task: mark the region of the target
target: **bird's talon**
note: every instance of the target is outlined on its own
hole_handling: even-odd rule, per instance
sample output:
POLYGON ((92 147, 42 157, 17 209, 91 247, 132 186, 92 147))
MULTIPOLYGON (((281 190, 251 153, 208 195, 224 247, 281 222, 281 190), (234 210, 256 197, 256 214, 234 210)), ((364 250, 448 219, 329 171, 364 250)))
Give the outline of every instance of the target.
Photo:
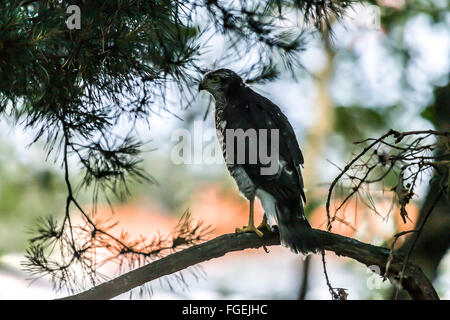
POLYGON ((241 229, 242 228, 236 228, 235 231, 237 233, 253 232, 257 234, 258 236, 258 237, 262 238, 264 236, 263 232, 262 232, 259 230, 254 226, 245 226, 241 229))
POLYGON ((259 231, 261 230, 255 229, 255 233, 259 236, 258 237, 262 238, 264 236, 263 232, 259 231))
POLYGON ((271 228, 271 226, 267 223, 268 222, 264 220, 258 225, 257 229, 266 229, 270 232, 272 231, 271 228))

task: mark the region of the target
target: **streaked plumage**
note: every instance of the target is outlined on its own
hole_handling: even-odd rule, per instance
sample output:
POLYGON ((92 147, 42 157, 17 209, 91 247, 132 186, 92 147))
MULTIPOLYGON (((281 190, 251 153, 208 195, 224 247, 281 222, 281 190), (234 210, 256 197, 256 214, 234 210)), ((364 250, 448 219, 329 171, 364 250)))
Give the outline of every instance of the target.
MULTIPOLYGON (((292 127, 286 117, 276 105, 247 86, 237 74, 227 69, 219 69, 205 75, 198 90, 206 89, 215 98, 215 121, 218 138, 224 154, 224 158, 230 160, 230 156, 226 153, 226 129, 233 129, 254 130, 266 129, 269 136, 267 150, 271 150, 270 141, 270 129, 279 129, 279 150, 278 173, 271 175, 261 175, 261 168, 265 166, 259 161, 251 165, 247 158, 244 164, 237 164, 235 151, 232 163, 227 162, 227 168, 237 184, 241 193, 251 202, 251 223, 253 223, 252 207, 255 196, 259 198, 265 211, 265 215, 269 222, 273 222, 278 225, 281 243, 295 252, 315 252, 318 247, 318 242, 304 214, 303 204, 306 200, 300 167, 304 161, 292 127)), ((251 142, 259 146, 258 141, 246 142, 245 147, 248 152, 251 142)), ((261 139, 259 134, 256 139, 261 139)))

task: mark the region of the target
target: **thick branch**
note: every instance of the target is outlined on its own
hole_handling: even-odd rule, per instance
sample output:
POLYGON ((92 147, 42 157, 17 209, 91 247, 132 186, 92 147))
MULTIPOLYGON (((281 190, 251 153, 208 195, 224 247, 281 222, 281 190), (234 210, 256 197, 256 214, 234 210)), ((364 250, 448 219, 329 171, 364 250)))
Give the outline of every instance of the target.
MULTIPOLYGON (((173 254, 134 270, 79 294, 63 298, 67 299, 109 299, 155 279, 165 276, 202 262, 222 256, 229 252, 280 244, 278 232, 266 233, 261 240, 255 233, 231 234, 226 234, 199 245, 194 246, 173 254)), ((338 255, 351 258, 369 266, 377 265, 381 269, 381 274, 385 273, 390 251, 388 249, 363 243, 354 239, 319 230, 315 230, 325 250, 333 251, 338 255)), ((408 262, 402 281, 402 286, 410 295, 414 299, 439 299, 439 298, 431 283, 426 277, 418 266, 408 262)), ((399 275, 403 268, 403 256, 395 252, 386 275, 391 279, 399 279, 399 275)))

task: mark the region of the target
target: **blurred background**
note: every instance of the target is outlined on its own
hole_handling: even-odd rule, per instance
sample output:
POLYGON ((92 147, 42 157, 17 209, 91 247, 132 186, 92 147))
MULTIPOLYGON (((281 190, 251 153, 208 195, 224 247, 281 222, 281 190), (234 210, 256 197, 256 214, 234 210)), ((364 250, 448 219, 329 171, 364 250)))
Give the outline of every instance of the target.
MULTIPOLYGON (((326 229, 325 202, 329 184, 351 158, 357 148, 353 142, 381 135, 391 128, 400 131, 435 129, 448 131, 450 123, 450 18, 447 1, 424 1, 382 0, 355 6, 342 21, 332 21, 334 35, 312 33, 308 35, 306 48, 299 56, 301 68, 295 69, 295 82, 290 71, 283 72, 275 81, 251 85, 254 90, 270 99, 284 111, 293 126, 305 159, 304 174, 307 192, 307 214, 313 227, 326 229)), ((192 149, 193 155, 216 143, 216 138, 194 131, 200 128, 205 132, 213 128, 213 111, 209 109, 210 97, 202 91, 188 108, 171 108, 170 112, 162 110, 149 119, 150 129, 144 124, 136 124, 140 139, 146 141, 143 166, 159 184, 130 182, 130 195, 124 200, 114 200, 112 212, 107 203, 100 203, 96 215, 101 218, 112 218, 120 223, 113 229, 118 235, 122 231, 151 238, 159 234, 169 234, 185 211, 189 210, 194 220, 202 221, 214 229, 210 237, 230 232, 246 223, 248 216, 248 202, 241 198, 223 163, 176 164, 173 158, 174 147, 179 143, 174 134, 180 129, 186 129, 203 148, 192 149)), ((30 281, 32 277, 23 270, 24 253, 37 218, 50 216, 63 219, 66 196, 63 171, 60 163, 48 159, 43 142, 32 143, 36 133, 7 118, 1 118, 0 124, 0 299, 49 299, 64 296, 66 292, 55 292, 47 278, 30 281)), ((231 253, 222 258, 204 263, 197 269, 183 271, 184 281, 177 281, 177 274, 150 284, 153 299, 330 299, 319 255, 306 259, 281 247, 271 247, 268 254, 261 249, 231 253)), ((398 212, 391 211, 392 194, 377 200, 380 216, 366 209, 355 200, 349 202, 334 225, 334 232, 376 245, 389 246, 395 233, 413 228, 431 191, 428 178, 423 180, 407 209, 412 222, 403 223, 398 212)), ((328 275, 333 286, 347 289, 348 299, 390 299, 396 288, 367 267, 349 259, 329 253, 327 257, 328 275)), ((448 251, 432 254, 434 247, 422 249, 418 247, 415 258, 430 278, 442 299, 450 299, 450 257, 448 251)), ((207 34, 211 48, 201 56, 201 63, 205 68, 226 67, 239 72, 248 61, 259 58, 249 53, 246 61, 236 61, 231 65, 220 65, 220 59, 226 54, 227 40, 221 34, 207 34)), ((89 207, 91 199, 89 192, 81 191, 76 195, 82 203, 89 207)), ((436 219, 449 214, 450 208, 445 207, 435 213, 436 219)), ((178 100, 176 89, 168 92, 168 100, 178 100)), ((256 221, 262 218, 262 210, 258 204, 256 221)), ((449 235, 431 235, 435 242, 449 235)), ((131 298, 140 298, 137 288, 131 294, 131 298)), ((388 182, 386 188, 395 186, 396 181, 388 182)), ((129 299, 129 292, 117 298, 129 299)), ((109 266, 111 275, 115 274, 114 266, 109 266)))

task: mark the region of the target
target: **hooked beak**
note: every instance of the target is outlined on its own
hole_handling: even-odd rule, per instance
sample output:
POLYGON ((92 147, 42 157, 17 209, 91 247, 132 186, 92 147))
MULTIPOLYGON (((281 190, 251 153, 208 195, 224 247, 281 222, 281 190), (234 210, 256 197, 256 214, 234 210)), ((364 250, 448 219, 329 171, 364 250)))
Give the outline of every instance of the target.
POLYGON ((202 80, 199 85, 198 88, 199 93, 201 90, 205 90, 206 89, 205 82, 206 81, 202 80))

